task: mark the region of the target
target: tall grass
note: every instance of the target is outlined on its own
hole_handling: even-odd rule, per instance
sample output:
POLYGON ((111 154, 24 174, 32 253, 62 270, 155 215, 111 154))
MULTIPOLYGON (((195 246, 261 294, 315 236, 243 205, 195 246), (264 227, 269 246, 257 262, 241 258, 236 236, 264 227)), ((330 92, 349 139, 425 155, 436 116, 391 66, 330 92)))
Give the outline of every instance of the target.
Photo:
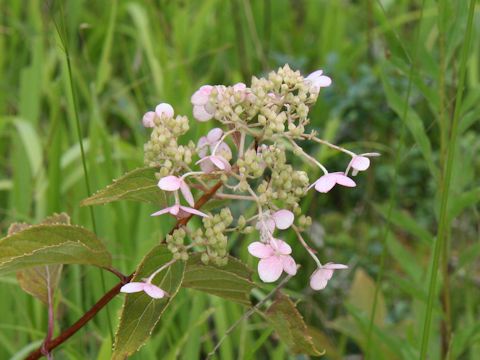
MULTIPOLYGON (((177 112, 191 115, 190 96, 201 84, 249 81, 249 75, 261 74, 286 62, 306 73, 322 67, 334 80, 334 86, 324 92, 312 113, 312 125, 327 139, 361 150, 375 150, 384 153, 354 191, 311 197, 304 204, 316 223, 309 236, 323 259, 349 263, 351 270, 335 278, 324 292, 314 294, 304 287, 314 266, 296 245, 294 251, 304 270, 290 281, 288 293, 298 304, 307 321, 319 328, 318 339, 327 350, 327 359, 339 359, 349 354, 365 354, 371 359, 474 359, 480 348, 479 306, 479 181, 479 101, 479 22, 474 1, 361 1, 281 0, 129 1, 65 2, 63 12, 49 1, 4 1, 0 31, 0 229, 3 235, 12 221, 37 222, 52 212, 68 211, 74 222, 92 228, 89 210, 77 206, 87 193, 103 187, 125 172, 142 165, 142 148, 148 134, 139 122, 143 113, 162 101, 171 103, 177 112), (64 25, 69 64, 54 22, 64 25)), ((163 358, 200 359, 212 350, 221 336, 244 312, 244 308, 204 294, 183 290, 164 315, 150 342, 132 358, 151 359, 163 358)), ((114 263, 125 272, 130 273, 143 255, 167 233, 172 223, 150 219, 153 207, 132 202, 95 208, 96 231, 114 254, 114 263)), ((0 278, 0 358, 20 358, 40 344, 46 330, 46 309, 18 288, 14 275, 0 278)), ((72 323, 116 281, 114 277, 105 273, 105 287, 97 270, 68 265, 61 283, 56 332, 72 323)), ((218 359, 293 358, 260 316, 255 315, 235 329, 218 351, 218 359)), ((116 325, 122 300, 120 296, 109 305, 110 321, 105 311, 55 353, 62 358, 109 359, 111 346, 108 322, 116 325)), ((246 245, 255 235, 230 239, 232 251, 255 267, 255 262, 247 256, 246 245)), ((324 149, 310 148, 310 152, 333 168, 345 162, 324 149)), ((196 138, 213 124, 195 122, 185 141, 196 138)), ((251 294, 257 298, 272 288, 264 285, 251 294)))

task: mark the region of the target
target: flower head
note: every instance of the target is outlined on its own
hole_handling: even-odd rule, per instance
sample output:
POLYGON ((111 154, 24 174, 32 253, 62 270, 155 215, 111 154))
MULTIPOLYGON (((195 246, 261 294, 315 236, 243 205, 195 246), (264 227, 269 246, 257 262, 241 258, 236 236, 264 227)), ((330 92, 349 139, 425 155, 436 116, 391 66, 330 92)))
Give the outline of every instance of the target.
POLYGON ((186 218, 187 217, 191 215, 189 214, 196 215, 203 217, 209 217, 208 215, 196 209, 189 207, 183 206, 179 204, 175 204, 175 205, 168 207, 151 214, 151 216, 159 216, 168 213, 174 216, 178 219, 186 218))
POLYGON ((329 173, 322 176, 312 184, 310 185, 309 189, 313 187, 319 192, 324 193, 328 192, 337 184, 347 187, 355 187, 356 183, 342 172, 335 172, 333 173, 329 173))
POLYGON ((321 88, 330 86, 332 82, 331 78, 325 75, 323 75, 323 70, 317 70, 310 74, 305 78, 305 82, 309 84, 311 88, 312 91, 317 93, 319 92, 321 88))
POLYGON ((160 299, 168 295, 164 290, 153 284, 148 281, 143 282, 131 282, 126 284, 121 287, 120 291, 124 293, 134 293, 144 291, 146 294, 155 299, 160 299))
POLYGON ((185 199, 190 206, 194 206, 194 199, 190 189, 188 185, 182 177, 179 177, 171 175, 162 178, 159 180, 158 185, 159 188, 165 191, 176 191, 180 189, 185 199))
POLYGON ((318 268, 318 269, 313 272, 310 278, 310 285, 313 290, 321 290, 326 287, 328 282, 332 277, 335 270, 343 269, 347 269, 349 267, 342 264, 328 263, 318 268))
POLYGON ((297 267, 295 261, 291 255, 292 249, 287 243, 281 240, 272 238, 269 244, 265 244, 261 242, 253 242, 247 247, 250 254, 260 259, 258 266, 258 271, 260 279, 265 282, 274 282, 280 277, 283 271, 290 275, 295 275, 297 271, 297 267))

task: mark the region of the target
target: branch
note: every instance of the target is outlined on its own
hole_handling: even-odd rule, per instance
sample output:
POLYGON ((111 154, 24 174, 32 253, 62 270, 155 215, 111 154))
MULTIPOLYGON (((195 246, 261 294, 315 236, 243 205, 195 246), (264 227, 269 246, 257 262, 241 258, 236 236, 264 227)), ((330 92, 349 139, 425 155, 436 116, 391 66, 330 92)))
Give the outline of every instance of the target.
MULTIPOLYGON (((99 300, 76 322, 55 338, 47 342, 43 343, 41 347, 30 353, 24 360, 35 360, 41 358, 44 353, 48 353, 66 341, 83 327, 103 308, 119 293, 122 286, 130 281, 134 277, 134 272, 118 283, 99 300)), ((195 209, 200 209, 206 202, 210 200, 222 185, 222 181, 218 181, 215 185, 202 195, 195 205, 195 209)), ((186 225, 193 215, 188 217, 177 221, 177 222, 170 232, 171 235, 175 230, 182 226, 186 225)))

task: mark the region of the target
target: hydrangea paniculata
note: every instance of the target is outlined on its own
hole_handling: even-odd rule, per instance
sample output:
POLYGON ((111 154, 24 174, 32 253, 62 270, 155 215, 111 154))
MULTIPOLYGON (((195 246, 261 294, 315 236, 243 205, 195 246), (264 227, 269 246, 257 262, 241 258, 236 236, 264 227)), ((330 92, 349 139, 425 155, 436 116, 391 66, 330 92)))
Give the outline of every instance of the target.
MULTIPOLYGON (((201 225, 197 228, 183 226, 167 237, 168 248, 172 251, 173 261, 186 260, 192 251, 201 251, 201 261, 222 266, 228 259, 227 245, 230 232, 247 233, 258 230, 258 240, 248 245, 248 252, 258 259, 258 275, 263 282, 276 282, 284 272, 293 277, 297 272, 298 266, 292 255, 294 243, 304 248, 317 264, 317 270, 310 276, 310 287, 315 290, 325 289, 335 270, 346 269, 346 265, 330 263, 322 265, 314 250, 307 243, 301 234, 312 224, 312 219, 301 211, 300 201, 313 186, 319 193, 329 193, 336 185, 353 188, 356 184, 349 175, 354 176, 370 167, 370 158, 380 155, 372 152, 359 154, 319 138, 315 129, 310 129, 309 112, 323 89, 328 88, 333 80, 320 69, 306 76, 285 66, 263 78, 253 77, 250 86, 240 82, 231 86, 219 85, 202 85, 191 97, 193 117, 200 122, 215 121, 215 126, 196 142, 180 143, 178 139, 190 129, 187 116, 175 115, 173 107, 165 102, 146 113, 142 120, 144 126, 152 129, 151 137, 145 146, 145 164, 157 168, 158 186, 174 204, 151 214, 155 216, 169 213, 179 219, 195 215, 202 217, 201 225), (331 171, 305 151, 303 144, 309 141, 330 148, 347 157, 345 172, 331 171), (216 198, 229 200, 228 206, 212 214, 204 213, 195 207, 195 197, 208 189, 214 182, 221 182, 220 190, 215 194, 216 198), (295 157, 299 157, 321 171, 322 175, 312 183, 305 171, 297 169, 295 157), (246 219, 242 213, 245 208, 236 206, 234 202, 249 202, 256 210, 256 214, 246 219), (283 231, 295 234, 298 241, 278 239, 283 231), (180 193, 188 206, 181 205, 180 193)), ((143 292, 155 298, 162 298, 165 292, 151 283, 152 275, 149 280, 127 284, 122 288, 123 292, 143 292)))

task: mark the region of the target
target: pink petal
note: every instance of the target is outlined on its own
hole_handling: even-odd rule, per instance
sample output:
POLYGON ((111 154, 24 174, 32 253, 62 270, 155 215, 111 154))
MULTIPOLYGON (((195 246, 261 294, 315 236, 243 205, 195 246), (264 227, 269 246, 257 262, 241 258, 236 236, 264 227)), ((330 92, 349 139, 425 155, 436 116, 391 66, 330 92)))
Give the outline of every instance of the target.
POLYGON ((205 173, 210 173, 214 171, 215 169, 215 167, 212 162, 208 159, 206 159, 206 160, 199 163, 201 170, 205 173))
POLYGON ((209 100, 210 94, 213 88, 212 86, 208 85, 203 85, 205 86, 201 86, 192 96, 191 99, 191 103, 194 105, 205 105, 209 100))
POLYGON ((324 269, 334 270, 343 269, 347 269, 348 267, 347 265, 341 264, 332 263, 328 263, 324 265, 323 266, 324 269))
POLYGON ((216 152, 218 154, 220 154, 226 156, 231 156, 232 154, 232 152, 229 146, 225 142, 221 142, 218 146, 216 152))
POLYGON ((240 82, 241 83, 237 83, 233 85, 234 92, 235 91, 242 91, 246 90, 246 86, 245 84, 240 82))
POLYGON ((362 156, 357 156, 353 157, 350 163, 350 166, 354 169, 358 171, 364 171, 368 169, 370 165, 370 160, 368 157, 362 156))
POLYGON ((171 213, 172 207, 169 207, 165 208, 150 215, 153 216, 159 216, 167 213, 171 213))
POLYGON ((329 192, 335 185, 336 181, 331 175, 333 174, 326 174, 319 178, 315 183, 315 188, 318 192, 325 193, 329 192))
POLYGON ((326 76, 319 76, 314 83, 314 86, 319 87, 327 87, 331 85, 332 81, 330 77, 326 76))
POLYGON ((279 239, 275 239, 273 238, 270 242, 271 245, 274 250, 283 255, 287 255, 291 254, 292 250, 289 244, 279 239))
POLYGON ((284 271, 288 274, 293 276, 294 275, 297 273, 297 267, 295 261, 292 256, 286 255, 288 256, 282 256, 283 268, 284 271))
POLYGON ((208 151, 208 147, 209 143, 206 136, 204 136, 200 138, 197 145, 197 149, 198 155, 202 158, 206 156, 208 151))
POLYGON ((174 191, 178 190, 181 186, 182 182, 183 182, 181 178, 180 178, 176 176, 170 175, 160 179, 158 183, 158 187, 163 190, 168 191, 174 191))
POLYGON ((144 290, 146 294, 155 299, 159 299, 164 297, 165 296, 165 292, 157 286, 147 283, 144 285, 144 290))
POLYGON ((265 226, 270 233, 273 233, 275 229, 275 221, 271 218, 269 218, 265 220, 264 221, 265 226))
POLYGON ((169 118, 172 118, 174 115, 174 110, 172 106, 170 104, 166 103, 162 103, 158 105, 157 105, 155 109, 155 111, 156 115, 160 117, 163 115, 169 118))
POLYGON ((252 242, 248 247, 248 251, 251 255, 256 257, 262 259, 270 257, 274 254, 274 251, 270 245, 267 245, 260 242, 252 242))
POLYGON ((195 105, 193 108, 193 117, 199 121, 203 121, 201 122, 207 121, 213 118, 213 114, 210 113, 206 111, 205 106, 201 105, 195 105))
POLYGON ((146 284, 142 282, 131 282, 126 284, 121 287, 120 291, 124 293, 134 293, 139 292, 144 290, 144 287, 146 284))
POLYGON ((155 125, 154 121, 156 116, 155 112, 151 111, 148 111, 150 112, 145 113, 142 119, 143 126, 147 128, 153 128, 155 125))
POLYGON ((182 206, 178 205, 180 204, 175 204, 174 206, 170 207, 170 209, 169 213, 175 216, 177 216, 178 215, 180 210, 182 206))
POLYGON ((184 206, 180 206, 180 209, 191 214, 192 214, 204 217, 209 217, 208 215, 196 209, 184 206))
POLYGON ((258 264, 258 270, 259 276, 261 280, 268 283, 276 281, 282 273, 283 269, 283 262, 279 256, 272 256, 267 258, 261 259, 258 264))
POLYGON ((356 183, 350 178, 345 175, 341 172, 337 172, 331 174, 337 184, 347 187, 355 187, 356 185, 356 183))
MULTIPOLYGON (((329 279, 331 278, 331 274, 325 272, 330 270, 318 269, 311 275, 310 280, 310 287, 314 290, 321 290, 325 288, 327 284, 329 279)), ((329 271, 333 274, 333 269, 329 271)))
POLYGON ((207 139, 209 144, 214 145, 220 140, 223 134, 223 130, 219 128, 215 128, 211 130, 210 130, 208 134, 207 135, 207 139))
POLYGON ((317 70, 313 72, 308 75, 305 79, 309 80, 313 80, 319 77, 323 74, 323 70, 317 70))
POLYGON ((229 171, 231 168, 231 167, 228 161, 222 157, 221 156, 213 155, 209 157, 212 163, 221 170, 229 171))
POLYGON ((289 228, 293 223, 294 219, 294 215, 291 211, 282 209, 283 210, 276 211, 272 216, 277 228, 283 230, 289 228))
POLYGON ((184 180, 183 182, 182 180, 180 187, 181 193, 182 191, 183 196, 187 202, 190 206, 194 206, 194 199, 191 191, 189 187, 184 180))

